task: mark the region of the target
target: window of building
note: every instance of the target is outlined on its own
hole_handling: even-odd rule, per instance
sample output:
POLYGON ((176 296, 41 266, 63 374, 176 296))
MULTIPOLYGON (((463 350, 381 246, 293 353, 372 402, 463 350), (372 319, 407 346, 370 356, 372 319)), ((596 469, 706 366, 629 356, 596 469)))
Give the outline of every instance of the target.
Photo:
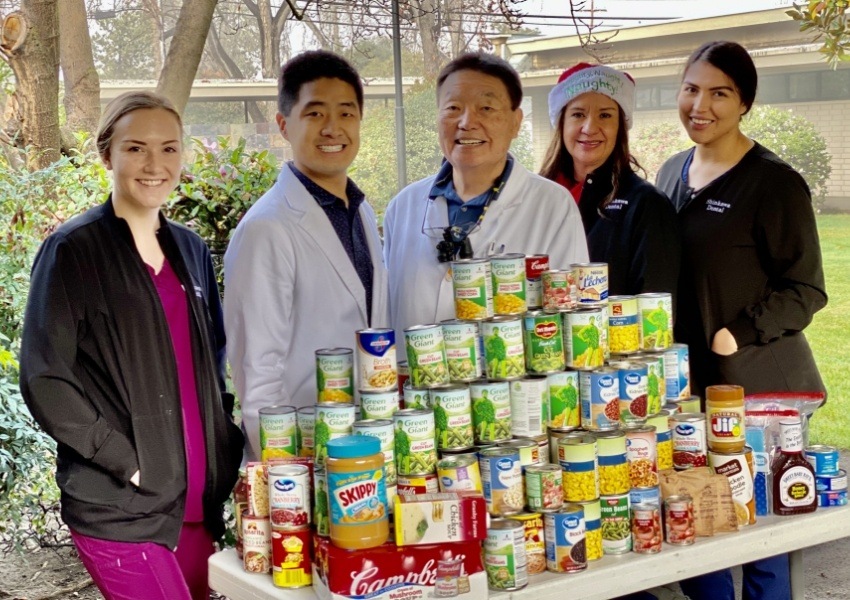
POLYGON ((759 77, 758 88, 758 102, 766 104, 788 102, 788 89, 787 76, 783 74, 781 75, 770 75, 759 77))
POLYGON ((846 99, 850 98, 850 69, 834 70, 830 70, 821 73, 820 83, 821 87, 821 99, 828 100, 846 99))
POLYGON ((676 85, 665 84, 659 86, 659 108, 677 108, 677 97, 680 86, 676 85))
POLYGON ((805 73, 793 73, 788 75, 789 85, 788 89, 789 93, 788 99, 793 102, 796 101, 805 101, 818 100, 820 95, 819 90, 819 72, 807 72, 805 73))
POLYGON ((638 86, 636 89, 636 108, 639 110, 650 110, 658 108, 658 86, 648 86, 644 87, 638 86))

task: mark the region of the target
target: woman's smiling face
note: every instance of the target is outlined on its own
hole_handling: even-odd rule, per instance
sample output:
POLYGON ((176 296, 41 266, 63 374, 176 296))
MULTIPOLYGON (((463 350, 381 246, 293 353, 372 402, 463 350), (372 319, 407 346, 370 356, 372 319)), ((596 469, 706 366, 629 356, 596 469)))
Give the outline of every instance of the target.
POLYGON ((574 168, 574 179, 582 182, 585 176, 604 164, 612 154, 616 144, 619 127, 619 106, 617 102, 605 95, 595 92, 590 92, 581 95, 569 102, 565 108, 562 133, 565 147, 573 160, 574 168))
POLYGON ((697 61, 689 67, 684 76, 678 96, 678 106, 680 118, 688 135, 694 143, 709 146, 732 135, 738 136, 741 117, 746 113, 747 109, 733 80, 722 71, 705 61, 697 61))

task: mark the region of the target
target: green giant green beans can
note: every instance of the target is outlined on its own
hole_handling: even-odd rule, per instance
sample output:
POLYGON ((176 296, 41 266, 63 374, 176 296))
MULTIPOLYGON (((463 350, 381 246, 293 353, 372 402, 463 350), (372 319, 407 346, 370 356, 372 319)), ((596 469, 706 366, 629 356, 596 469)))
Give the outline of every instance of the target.
POLYGON ((395 452, 397 471, 397 475, 422 475, 435 473, 437 460, 434 411, 427 409, 401 409, 394 413, 393 418, 395 430, 395 452))
POLYGON ((437 324, 417 325, 404 330, 406 350, 409 369, 409 380, 413 387, 431 387, 449 383, 449 375, 442 326, 437 324))
POLYGON ((472 417, 475 441, 479 443, 491 443, 510 439, 512 422, 511 409, 510 390, 508 382, 491 382, 483 380, 470 383, 470 391, 472 403, 472 417))
POLYGON ((509 380, 518 379, 526 375, 522 320, 518 317, 498 316, 481 323, 481 329, 484 345, 486 372, 487 377, 492 380, 509 380))
POLYGON ((448 320, 441 323, 446 351, 448 371, 450 380, 456 382, 474 381, 482 376, 481 366, 483 362, 479 354, 479 326, 477 322, 454 320, 448 320))
POLYGON ((455 384, 443 387, 430 389, 430 405, 434 412, 437 446, 438 450, 457 450, 471 448, 474 444, 470 392, 468 386, 463 384, 455 384))

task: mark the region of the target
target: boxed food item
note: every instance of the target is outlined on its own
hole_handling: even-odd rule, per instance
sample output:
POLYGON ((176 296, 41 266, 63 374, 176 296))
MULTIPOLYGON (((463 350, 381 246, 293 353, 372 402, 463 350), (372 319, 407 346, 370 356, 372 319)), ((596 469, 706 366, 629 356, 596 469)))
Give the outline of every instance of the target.
POLYGON ((482 540, 486 538, 487 518, 486 504, 483 496, 477 493, 452 492, 406 496, 398 495, 394 502, 394 519, 395 539, 397 546, 407 546, 425 544, 434 544, 473 540, 482 540))
POLYGON ((486 600, 488 596, 487 580, 482 561, 480 541, 473 541, 400 547, 391 542, 375 548, 350 551, 333 546, 328 538, 314 536, 315 552, 313 567, 313 589, 320 600, 350 600, 368 598, 372 600, 419 600, 435 597, 438 561, 450 559, 460 559, 462 563, 457 583, 458 597, 464 600, 486 600))

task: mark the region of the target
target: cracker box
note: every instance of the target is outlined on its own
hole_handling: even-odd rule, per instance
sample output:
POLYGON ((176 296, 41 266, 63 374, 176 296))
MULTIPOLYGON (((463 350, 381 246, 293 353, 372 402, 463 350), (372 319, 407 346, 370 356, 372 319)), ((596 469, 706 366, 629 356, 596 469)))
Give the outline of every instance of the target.
POLYGON ((462 571, 458 582, 459 600, 487 600, 488 592, 486 574, 483 567, 480 541, 473 541, 400 547, 391 542, 375 548, 349 551, 333 546, 328 538, 314 536, 315 552, 313 567, 313 588, 319 600, 419 600, 434 597, 438 560, 462 558, 462 571))

